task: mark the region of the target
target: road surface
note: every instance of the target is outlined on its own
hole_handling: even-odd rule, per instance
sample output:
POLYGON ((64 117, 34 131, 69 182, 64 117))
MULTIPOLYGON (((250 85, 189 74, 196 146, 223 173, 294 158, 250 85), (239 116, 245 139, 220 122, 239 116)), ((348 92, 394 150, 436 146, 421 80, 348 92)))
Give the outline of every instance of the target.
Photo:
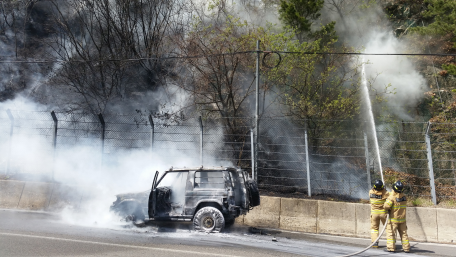
MULTIPOLYGON (((223 233, 209 234, 191 231, 191 224, 183 223, 175 225, 161 223, 157 224, 152 223, 144 227, 138 227, 124 223, 112 224, 108 226, 104 222, 94 221, 89 226, 71 223, 64 219, 58 214, 39 212, 31 212, 0 209, 0 256, 178 256, 182 257, 203 256, 315 256, 328 257, 339 256, 359 251, 369 244, 371 240, 345 237, 329 236, 269 230, 260 230, 242 226, 234 226, 223 233)), ((392 254, 384 252, 384 247, 377 249, 371 249, 358 256, 453 256, 456 251, 456 245, 450 245, 419 243, 412 242, 412 254, 400 253, 392 254)), ((386 245, 383 240, 380 245, 386 245)))

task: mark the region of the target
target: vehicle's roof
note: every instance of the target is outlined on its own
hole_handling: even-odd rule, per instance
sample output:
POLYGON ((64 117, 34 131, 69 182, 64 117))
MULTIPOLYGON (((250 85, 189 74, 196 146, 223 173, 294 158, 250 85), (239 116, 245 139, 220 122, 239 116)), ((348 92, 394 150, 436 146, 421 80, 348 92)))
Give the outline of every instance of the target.
POLYGON ((214 171, 227 170, 236 170, 240 169, 232 166, 201 166, 197 167, 193 166, 194 167, 183 167, 173 168, 170 170, 174 171, 178 171, 197 170, 214 171))

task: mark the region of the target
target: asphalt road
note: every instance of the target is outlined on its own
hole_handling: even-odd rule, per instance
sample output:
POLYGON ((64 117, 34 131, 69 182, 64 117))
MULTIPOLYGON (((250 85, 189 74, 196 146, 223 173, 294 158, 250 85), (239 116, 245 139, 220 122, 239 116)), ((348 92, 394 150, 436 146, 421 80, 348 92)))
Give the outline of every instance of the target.
MULTIPOLYGON (((176 226, 169 224, 153 223, 141 228, 122 223, 106 225, 94 220, 89 226, 70 223, 57 214, 7 210, 0 209, 0 256, 177 256, 181 257, 202 256, 329 256, 340 256, 359 251, 369 244, 370 240, 344 237, 318 235, 269 230, 259 230, 241 226, 234 226, 223 233, 213 234, 207 234, 192 231, 190 224, 182 223, 176 226)), ((417 243, 412 242, 412 254, 401 253, 391 254, 383 251, 384 247, 377 249, 371 249, 357 256, 453 256, 456 251, 456 245, 417 243)), ((380 243, 385 246, 385 241, 380 243)))

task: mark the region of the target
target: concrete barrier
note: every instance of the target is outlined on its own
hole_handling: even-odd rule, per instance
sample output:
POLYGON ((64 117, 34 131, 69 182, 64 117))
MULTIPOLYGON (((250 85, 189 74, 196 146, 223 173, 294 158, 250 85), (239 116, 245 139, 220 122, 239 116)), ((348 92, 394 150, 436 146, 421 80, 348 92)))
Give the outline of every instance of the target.
POLYGON ((280 221, 280 229, 303 232, 316 233, 317 231, 317 221, 318 201, 314 200, 293 199, 285 198, 281 198, 280 221))
POLYGON ((244 217, 244 224, 251 226, 258 227, 276 228, 276 229, 280 227, 280 206, 281 198, 277 197, 269 197, 261 196, 261 205, 254 208, 244 217))
POLYGON ((356 219, 355 210, 356 204, 352 203, 335 202, 325 201, 318 201, 318 212, 317 229, 317 233, 321 233, 341 235, 348 235, 352 236, 356 235, 356 219))
POLYGON ((23 191, 22 195, 19 201, 18 208, 28 210, 44 210, 49 204, 50 199, 51 195, 52 184, 48 183, 32 182, 26 182, 23 191))
MULTIPOLYGON (((437 217, 437 208, 410 207, 407 207, 407 214, 406 219, 408 230, 408 234, 411 241, 417 241, 438 242, 437 217)), ((456 214, 454 211, 453 214, 456 214)))
POLYGON ((49 206, 47 206, 46 211, 50 211, 55 212, 60 211, 64 208, 68 206, 72 206, 76 208, 80 206, 83 196, 83 190, 65 185, 59 184, 53 184, 52 190, 50 198, 49 206))
POLYGON ((456 209, 445 209, 437 208, 437 227, 436 225, 438 232, 438 242, 445 243, 456 243, 456 209))
POLYGON ((5 209, 17 208, 20 199, 23 191, 24 190, 25 182, 21 181, 0 181, 0 208, 7 208, 5 209))
POLYGON ((370 211, 371 209, 369 204, 355 204, 355 215, 356 217, 355 222, 356 235, 360 237, 370 237, 370 229, 371 231, 370 224, 371 226, 370 217, 370 211))
MULTIPOLYGON (((261 205, 256 207, 247 214, 236 219, 235 223, 258 227, 271 228, 313 233, 319 233, 354 236, 370 238, 370 204, 361 204, 286 198, 261 196, 261 205)), ((85 190, 79 189, 65 185, 33 182, 13 181, 0 181, 0 208, 35 210, 58 211, 69 205, 77 208, 84 199, 90 199, 91 195, 85 190)), ((407 216, 408 235, 412 241, 451 243, 456 244, 456 209, 450 209, 415 207, 407 207, 407 216)))
POLYGON ((246 216, 242 215, 238 217, 235 219, 235 224, 242 225, 244 224, 244 217, 246 216))

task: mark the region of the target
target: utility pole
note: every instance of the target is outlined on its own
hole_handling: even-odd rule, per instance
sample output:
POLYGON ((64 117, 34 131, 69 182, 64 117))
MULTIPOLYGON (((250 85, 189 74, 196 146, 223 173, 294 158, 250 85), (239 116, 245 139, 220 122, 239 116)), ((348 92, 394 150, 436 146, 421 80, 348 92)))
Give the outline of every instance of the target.
POLYGON ((259 84, 260 76, 259 72, 260 58, 260 40, 257 40, 257 47, 256 51, 257 55, 256 62, 256 85, 255 87, 256 91, 255 112, 255 155, 254 180, 257 181, 258 171, 258 158, 259 130, 259 84))

